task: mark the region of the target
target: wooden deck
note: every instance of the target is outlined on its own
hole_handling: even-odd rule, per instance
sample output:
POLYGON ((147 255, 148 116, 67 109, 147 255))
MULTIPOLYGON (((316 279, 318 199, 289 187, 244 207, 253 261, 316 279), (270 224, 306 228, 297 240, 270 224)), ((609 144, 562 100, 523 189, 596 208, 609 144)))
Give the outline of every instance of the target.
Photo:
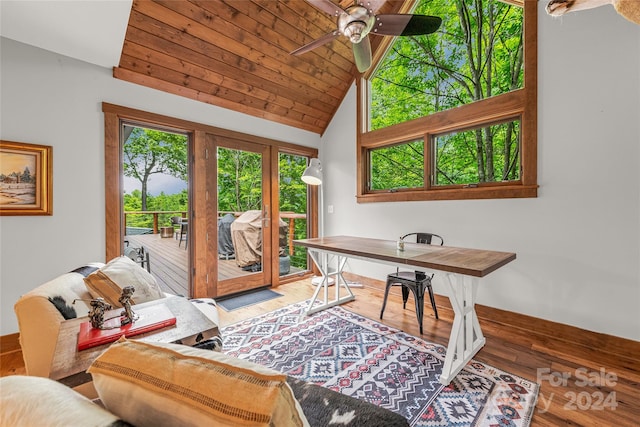
MULTIPOLYGON (((151 274, 155 277, 164 292, 180 295, 189 296, 187 271, 188 265, 188 251, 184 241, 180 244, 176 237, 162 238, 160 234, 143 234, 141 235, 129 235, 125 237, 131 247, 143 247, 150 253, 150 266, 151 274)), ((219 260, 219 274, 221 280, 252 274, 241 269, 234 260, 219 260)))

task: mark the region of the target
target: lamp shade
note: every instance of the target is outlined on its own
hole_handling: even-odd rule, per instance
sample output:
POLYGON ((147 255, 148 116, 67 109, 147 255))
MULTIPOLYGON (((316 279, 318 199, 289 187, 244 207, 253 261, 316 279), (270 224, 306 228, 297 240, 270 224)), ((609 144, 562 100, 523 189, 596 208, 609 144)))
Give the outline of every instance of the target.
POLYGON ((322 167, 319 159, 313 157, 310 161, 309 166, 305 170, 301 178, 306 184, 313 185, 318 185, 322 184, 322 167))

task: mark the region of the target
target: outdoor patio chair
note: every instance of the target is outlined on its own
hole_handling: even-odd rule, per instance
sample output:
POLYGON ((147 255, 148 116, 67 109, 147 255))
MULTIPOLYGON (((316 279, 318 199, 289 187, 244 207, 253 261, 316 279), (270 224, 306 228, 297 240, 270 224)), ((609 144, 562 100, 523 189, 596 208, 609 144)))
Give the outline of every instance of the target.
POLYGON ((187 247, 187 241, 188 223, 186 219, 182 219, 182 220, 180 224, 180 228, 178 236, 179 242, 179 247, 180 247, 183 240, 185 241, 185 250, 187 247))
POLYGON ((174 229, 174 235, 177 240, 178 236, 178 232, 179 233, 182 220, 182 216, 173 216, 169 219, 171 220, 171 225, 174 229))

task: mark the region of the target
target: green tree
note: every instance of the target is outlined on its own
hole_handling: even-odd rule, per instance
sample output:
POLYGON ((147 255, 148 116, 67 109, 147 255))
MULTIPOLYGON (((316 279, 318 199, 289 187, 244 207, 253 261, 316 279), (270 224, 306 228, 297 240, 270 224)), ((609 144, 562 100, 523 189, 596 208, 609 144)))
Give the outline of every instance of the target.
POLYGON ((134 178, 141 183, 141 210, 147 210, 147 203, 148 194, 147 187, 149 178, 154 174, 166 174, 187 181, 187 137, 183 135, 140 128, 134 128, 131 134, 124 144, 123 151, 123 167, 125 176, 134 178))
MULTIPOLYGON (((307 185, 300 179, 307 165, 308 157, 281 153, 279 156, 279 187, 280 209, 281 212, 305 213, 307 208, 307 185)), ((307 252, 305 248, 295 246, 291 258, 291 263, 293 266, 305 268, 307 259, 307 252)), ((303 239, 307 237, 307 220, 295 219, 294 226, 293 235, 295 239, 303 239)))
POLYGON ((307 185, 302 181, 301 177, 307 165, 307 157, 288 154, 280 154, 279 159, 279 188, 280 210, 284 212, 290 212, 301 213, 306 212, 307 204, 307 185))
POLYGON ((218 211, 243 212, 249 210, 262 210, 262 155, 246 151, 219 147, 217 156, 218 178, 218 211))
MULTIPOLYGON (((418 3, 415 12, 443 17, 443 23, 439 31, 433 35, 398 38, 371 79, 372 97, 370 112, 372 129, 378 129, 463 105, 523 87, 523 9, 498 0, 423 0, 418 3)), ((434 166, 437 172, 436 183, 449 184, 515 179, 519 174, 519 121, 512 121, 501 126, 489 126, 467 132, 446 135, 437 141, 434 166), (473 172, 469 168, 469 164, 473 164, 473 172)), ((409 160, 410 156, 424 157, 424 147, 413 144, 404 144, 383 154, 380 158, 395 165, 377 176, 379 188, 415 187, 415 171, 406 170, 406 182, 398 178, 398 165, 420 165, 420 160, 409 160)))

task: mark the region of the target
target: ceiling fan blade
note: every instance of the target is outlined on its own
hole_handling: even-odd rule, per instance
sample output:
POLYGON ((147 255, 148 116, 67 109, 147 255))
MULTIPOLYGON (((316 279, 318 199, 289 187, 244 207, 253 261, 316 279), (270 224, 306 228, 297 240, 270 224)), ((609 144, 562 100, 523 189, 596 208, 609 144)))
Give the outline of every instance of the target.
POLYGON ((352 46, 354 58, 356 65, 358 69, 361 73, 366 71, 371 65, 372 61, 372 57, 370 41, 367 35, 358 43, 353 43, 352 46))
POLYGON ((344 12, 339 6, 335 4, 328 0, 307 0, 307 2, 311 4, 318 9, 332 16, 337 16, 344 12))
POLYGON ((442 21, 441 17, 422 15, 400 14, 381 14, 376 16, 376 21, 371 33, 380 35, 403 36, 421 35, 433 33, 440 27, 442 21))
POLYGON ((334 30, 334 31, 323 36, 295 50, 290 53, 293 55, 299 55, 305 53, 318 47, 328 43, 335 39, 340 35, 338 31, 334 30))
POLYGON ((364 6, 371 10, 375 13, 386 1, 387 0, 365 0, 361 2, 364 6))

